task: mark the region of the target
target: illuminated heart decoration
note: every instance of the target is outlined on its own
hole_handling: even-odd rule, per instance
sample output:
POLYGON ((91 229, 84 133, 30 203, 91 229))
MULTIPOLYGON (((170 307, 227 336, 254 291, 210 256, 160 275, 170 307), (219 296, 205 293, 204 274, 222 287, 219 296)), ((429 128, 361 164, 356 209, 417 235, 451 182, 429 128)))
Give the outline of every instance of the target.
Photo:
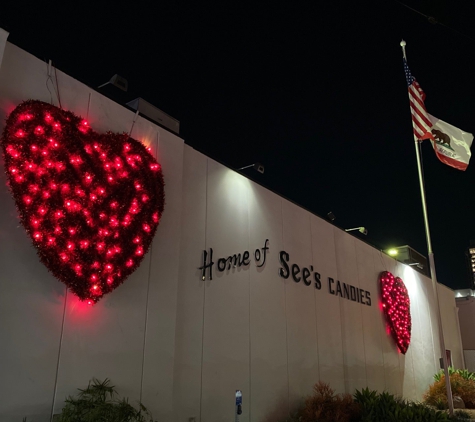
POLYGON ((411 324, 410 301, 407 289, 402 279, 398 277, 394 277, 390 272, 385 271, 380 274, 379 279, 381 284, 382 302, 382 307, 385 314, 390 331, 398 347, 402 354, 406 353, 410 343, 412 322, 411 324))
POLYGON ((21 221, 36 248, 41 261, 55 276, 69 287, 80 299, 92 304, 117 287, 139 266, 151 243, 164 208, 164 184, 160 165, 141 143, 124 134, 98 134, 91 129, 86 121, 70 112, 39 101, 26 101, 19 105, 8 117, 1 141, 10 188, 19 211, 21 221))

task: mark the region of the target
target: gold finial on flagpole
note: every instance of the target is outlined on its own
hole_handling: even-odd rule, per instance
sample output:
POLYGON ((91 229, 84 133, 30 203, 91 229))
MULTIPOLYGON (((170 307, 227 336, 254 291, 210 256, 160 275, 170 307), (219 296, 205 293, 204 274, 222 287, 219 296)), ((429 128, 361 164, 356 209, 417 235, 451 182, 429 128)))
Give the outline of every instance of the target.
POLYGON ((406 42, 403 40, 401 40, 400 45, 402 49, 403 53, 403 56, 405 60, 407 60, 406 55, 405 46, 406 48, 406 42))

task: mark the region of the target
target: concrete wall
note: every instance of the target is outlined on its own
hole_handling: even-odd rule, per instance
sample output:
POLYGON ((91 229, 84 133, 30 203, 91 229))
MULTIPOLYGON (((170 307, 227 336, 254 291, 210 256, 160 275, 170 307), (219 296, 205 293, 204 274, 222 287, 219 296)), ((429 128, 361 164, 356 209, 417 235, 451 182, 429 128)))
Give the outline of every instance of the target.
POLYGON ((459 309, 459 315, 461 336, 463 344, 463 348, 467 350, 475 350, 475 334, 473 329, 475 321, 475 296, 467 296, 462 298, 457 298, 457 305, 459 309))
POLYGON ((463 345, 464 355, 466 368, 471 372, 475 372, 475 334, 473 329, 475 321, 475 298, 472 291, 468 290, 466 291, 468 292, 458 291, 464 293, 468 293, 468 295, 464 297, 456 297, 456 303, 459 310, 458 315, 460 323, 461 340, 463 345))
MULTIPOLYGON (((275 420, 275 415, 294 408, 318 380, 328 381, 337 391, 352 393, 355 388, 369 387, 380 391, 385 390, 416 399, 421 398, 439 365, 439 341, 435 303, 431 280, 321 219, 185 146, 184 163, 184 204, 182 234, 182 261, 179 284, 177 332, 177 354, 175 364, 175 391, 187 391, 174 397, 177 420, 184 421, 193 416, 206 421, 221 420, 232 412, 234 391, 243 390, 244 410, 241 421, 275 420), (392 339, 387 333, 378 298, 378 275, 385 270, 402 277, 410 293, 413 328, 412 342, 406 355, 399 354, 392 339), (269 254, 265 267, 259 269, 254 261, 248 266, 219 272, 214 265, 213 280, 201 280, 202 251, 213 249, 214 262, 223 257, 263 247, 265 239, 269 239, 269 254), (290 263, 297 263, 301 268, 310 266, 321 275, 321 290, 278 276, 280 250, 290 253, 290 263), (329 294, 328 276, 371 292, 372 305, 368 306, 329 294)), ((451 349, 455 367, 463 366, 453 291, 441 285, 439 291, 447 348, 451 349)))
MULTIPOLYGON (((98 306, 89 307, 67 292, 65 286, 53 277, 40 262, 24 230, 20 225, 14 203, 6 185, 3 161, 0 166, 0 340, 0 421, 17 421, 28 415, 28 421, 47 421, 52 412, 59 412, 67 395, 75 393, 78 387, 84 387, 92 377, 110 378, 124 396, 150 403, 155 416, 160 420, 171 420, 173 409, 173 373, 175 350, 175 329, 180 237, 182 191, 183 140, 140 117, 134 126, 132 135, 152 148, 162 166, 166 185, 166 209, 151 248, 138 270, 120 287, 102 300, 98 306)), ((47 68, 45 63, 7 42, 0 70, 0 122, 21 101, 32 98, 50 102, 51 96, 47 88, 47 68)), ((59 71, 57 75, 62 107, 87 117, 95 131, 130 132, 135 114, 59 71)), ((49 84, 54 105, 59 104, 51 83, 49 84)))
MULTIPOLYGON (((351 392, 366 386, 420 400, 438 366, 439 351, 434 297, 430 280, 347 233, 184 145, 181 139, 140 117, 133 128, 132 136, 151 146, 163 168, 166 186, 166 208, 151 249, 140 268, 121 286, 92 308, 78 301, 39 261, 24 229, 20 226, 15 205, 6 185, 2 159, 0 170, 0 421, 11 422, 27 417, 29 421, 47 421, 61 409, 66 396, 85 386, 91 378, 110 378, 124 397, 145 402, 157 420, 196 421, 215 421, 234 418, 234 391, 243 390, 243 422, 279 419, 297 405, 319 379, 329 382, 338 392, 351 392), (385 269, 403 278, 410 293, 413 325, 412 342, 406 355, 399 354, 386 329, 379 302, 378 274, 385 269), (292 263, 320 275, 321 288, 279 276, 279 251, 287 251, 292 263), (329 293, 328 277, 371 292, 371 307, 329 293), (219 258, 250 251, 250 263, 219 272, 216 267, 219 258), (202 279, 203 252, 213 248, 213 279, 202 279), (268 238, 265 265, 256 265, 254 250, 263 248, 268 238)), ((53 89, 46 84, 48 77, 45 63, 7 42, 0 69, 0 122, 20 102, 29 98, 58 103, 53 89)), ((63 108, 87 117, 94 131, 130 132, 134 114, 58 70, 58 84, 63 108)), ((457 367, 463 365, 452 291, 442 286, 439 291, 447 346, 457 367)))

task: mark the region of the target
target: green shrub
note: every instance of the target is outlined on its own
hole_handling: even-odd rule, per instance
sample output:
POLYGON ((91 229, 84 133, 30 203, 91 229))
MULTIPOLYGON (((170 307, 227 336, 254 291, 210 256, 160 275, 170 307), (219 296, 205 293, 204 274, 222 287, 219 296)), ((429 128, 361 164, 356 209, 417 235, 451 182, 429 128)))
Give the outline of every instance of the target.
MULTIPOLYGON (((453 374, 457 374, 460 375, 463 379, 468 380, 474 380, 475 382, 475 373, 471 372, 466 369, 455 369, 451 367, 448 368, 449 376, 450 378, 453 374)), ((434 380, 436 381, 440 381, 441 377, 445 375, 443 369, 442 369, 434 375, 434 380)))
POLYGON ((471 419, 471 415, 467 412, 463 410, 455 410, 454 413, 454 420, 464 420, 471 419))
POLYGON ((386 392, 378 394, 376 391, 372 391, 367 388, 360 390, 356 390, 354 396, 356 402, 360 404, 362 413, 361 418, 361 422, 380 422, 378 421, 397 422, 426 421, 428 422, 449 420, 448 416, 445 412, 441 412, 430 408, 425 405, 404 400, 386 392))
POLYGON ((79 389, 80 392, 76 399, 70 396, 66 399, 64 408, 59 416, 55 421, 62 422, 94 422, 98 421, 105 422, 154 422, 148 410, 139 402, 140 409, 138 410, 128 403, 127 399, 119 399, 115 387, 110 385, 110 381, 107 379, 102 382, 94 379, 89 384, 87 388, 83 390, 79 389))
MULTIPOLYGON (((466 407, 470 409, 475 408, 475 380, 468 378, 463 378, 465 377, 455 371, 449 375, 451 384, 452 394, 461 397, 464 402, 466 407)), ((424 396, 424 403, 440 408, 448 408, 445 380, 445 376, 443 374, 431 385, 430 385, 428 390, 424 396)))

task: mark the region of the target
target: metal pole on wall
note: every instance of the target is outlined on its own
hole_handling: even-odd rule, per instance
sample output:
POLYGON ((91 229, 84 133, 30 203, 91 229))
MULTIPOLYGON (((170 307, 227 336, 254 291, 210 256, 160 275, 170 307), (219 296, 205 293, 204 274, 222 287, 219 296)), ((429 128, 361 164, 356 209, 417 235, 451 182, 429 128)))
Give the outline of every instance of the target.
MULTIPOLYGON (((437 316, 438 320, 439 336, 440 348, 444 369, 446 389, 450 416, 453 416, 454 411, 453 404, 453 400, 449 375, 448 368, 448 364, 445 345, 440 308, 439 296, 438 293, 436 272, 435 268, 434 255, 432 248, 429 226, 427 209, 424 183, 419 148, 420 142, 414 134, 414 137, 418 172, 424 221, 427 246, 432 284, 436 305, 437 316)), ((404 60, 406 60, 406 54, 405 49, 406 43, 403 39, 400 44, 402 48, 404 60)))

